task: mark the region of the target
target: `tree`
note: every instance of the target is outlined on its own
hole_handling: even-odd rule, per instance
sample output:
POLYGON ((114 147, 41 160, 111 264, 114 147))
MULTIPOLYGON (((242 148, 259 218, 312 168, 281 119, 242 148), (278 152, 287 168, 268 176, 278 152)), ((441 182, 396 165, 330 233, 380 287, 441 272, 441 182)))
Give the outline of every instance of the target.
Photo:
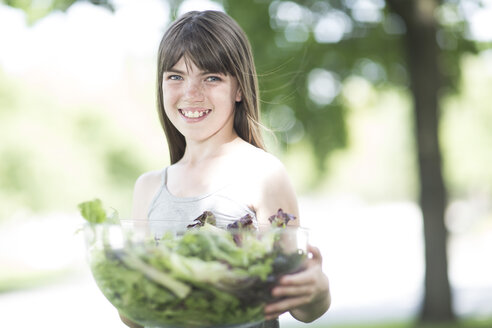
POLYGON ((419 1, 408 1, 388 0, 389 7, 402 18, 407 28, 407 32, 403 40, 407 59, 407 67, 410 77, 410 87, 414 104, 416 139, 418 153, 420 192, 419 200, 424 220, 425 260, 425 293, 421 316, 422 321, 454 321, 454 315, 451 302, 451 290, 448 277, 447 246, 447 235, 444 219, 447 197, 441 170, 441 155, 438 135, 439 127, 438 123, 440 106, 439 95, 443 80, 443 75, 439 67, 439 47, 436 40, 438 25, 434 14, 438 5, 437 1, 428 1, 425 6, 419 5, 419 1))

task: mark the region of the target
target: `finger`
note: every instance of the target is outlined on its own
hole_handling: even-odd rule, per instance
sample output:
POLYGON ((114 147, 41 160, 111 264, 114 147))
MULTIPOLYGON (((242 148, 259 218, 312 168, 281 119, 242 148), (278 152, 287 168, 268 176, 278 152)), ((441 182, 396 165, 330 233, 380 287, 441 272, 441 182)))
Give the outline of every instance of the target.
POLYGON ((267 321, 269 320, 273 320, 277 318, 281 315, 286 312, 285 310, 285 312, 281 312, 273 314, 265 315, 264 319, 267 321))
POLYGON ((316 291, 314 285, 310 284, 312 285, 289 286, 279 286, 275 287, 272 291, 272 295, 275 297, 296 296, 304 296, 313 295, 316 291))
POLYGON ((277 318, 282 314, 286 312, 286 311, 282 312, 277 312, 266 314, 265 313, 264 319, 267 320, 272 320, 277 318))
POLYGON ((277 313, 265 315, 265 320, 272 320, 277 318, 282 314, 285 312, 279 312, 277 313))
POLYGON ((285 312, 296 307, 306 304, 309 302, 309 297, 305 296, 301 296, 297 297, 293 297, 284 299, 274 303, 271 303, 266 306, 265 307, 264 312, 266 316, 273 315, 280 313, 280 314, 285 312))
POLYGON ((320 251, 319 248, 316 247, 308 244, 307 246, 307 250, 312 256, 312 258, 311 259, 319 261, 321 264, 322 258, 322 256, 320 251))
POLYGON ((316 281, 315 280, 316 273, 318 269, 315 267, 310 267, 305 270, 298 273, 285 275, 286 276, 281 277, 279 281, 279 285, 301 285, 312 284, 316 281))

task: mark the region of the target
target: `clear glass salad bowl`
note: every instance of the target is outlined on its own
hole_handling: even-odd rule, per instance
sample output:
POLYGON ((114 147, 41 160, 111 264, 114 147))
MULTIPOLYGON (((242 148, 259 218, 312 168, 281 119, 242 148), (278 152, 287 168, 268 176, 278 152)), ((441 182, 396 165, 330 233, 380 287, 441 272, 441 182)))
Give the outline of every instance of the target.
POLYGON ((307 256, 308 231, 303 228, 282 224, 257 227, 248 227, 236 224, 223 229, 203 220, 200 224, 197 220, 198 224, 189 224, 179 221, 120 220, 119 223, 87 224, 84 229, 89 262, 94 279, 102 292, 121 314, 135 322, 148 327, 252 327, 263 321, 264 306, 271 300, 271 290, 281 276, 302 270, 307 256))

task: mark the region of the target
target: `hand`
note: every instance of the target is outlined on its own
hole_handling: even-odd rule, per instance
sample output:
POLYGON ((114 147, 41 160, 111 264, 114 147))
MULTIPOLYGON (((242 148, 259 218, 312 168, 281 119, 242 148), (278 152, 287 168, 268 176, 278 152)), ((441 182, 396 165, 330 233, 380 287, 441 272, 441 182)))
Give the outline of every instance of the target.
POLYGON ((272 296, 281 299, 269 304, 265 307, 265 318, 268 320, 274 319, 286 311, 290 311, 295 318, 303 322, 311 322, 323 315, 329 308, 331 301, 328 278, 322 271, 322 257, 318 248, 308 245, 308 251, 313 256, 307 260, 306 269, 298 273, 283 276, 279 281, 278 285, 273 288, 272 292, 272 296))

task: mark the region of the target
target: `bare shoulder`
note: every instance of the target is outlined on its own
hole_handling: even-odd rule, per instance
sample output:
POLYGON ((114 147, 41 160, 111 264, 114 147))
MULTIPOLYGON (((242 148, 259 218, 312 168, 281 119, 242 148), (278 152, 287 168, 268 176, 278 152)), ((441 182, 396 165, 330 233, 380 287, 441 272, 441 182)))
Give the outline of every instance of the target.
POLYGON ((250 166, 247 177, 257 185, 258 191, 258 196, 255 202, 255 210, 260 223, 267 223, 267 218, 276 213, 280 207, 286 212, 294 215, 298 217, 299 213, 296 193, 292 184, 287 170, 283 163, 275 156, 263 150, 256 148, 255 150, 251 150, 248 162, 250 166))
POLYGON ((132 215, 132 219, 147 219, 147 212, 154 196, 159 188, 161 184, 162 178, 162 170, 156 170, 147 172, 139 176, 136 181, 133 194, 132 215))
POLYGON ((284 168, 283 164, 277 157, 270 153, 260 148, 254 146, 244 141, 241 146, 240 150, 243 155, 242 158, 247 160, 248 165, 256 167, 263 167, 266 169, 271 169, 273 170, 278 169, 282 169, 284 168))
POLYGON ((153 171, 145 172, 137 178, 135 185, 135 187, 144 188, 144 189, 150 187, 157 185, 157 186, 160 185, 162 177, 162 170, 155 170, 153 171))
POLYGON ((248 159, 248 164, 251 168, 251 172, 262 181, 267 183, 282 182, 288 181, 289 179, 288 173, 284 165, 277 157, 270 153, 261 149, 251 146, 252 148, 249 153, 248 159))

